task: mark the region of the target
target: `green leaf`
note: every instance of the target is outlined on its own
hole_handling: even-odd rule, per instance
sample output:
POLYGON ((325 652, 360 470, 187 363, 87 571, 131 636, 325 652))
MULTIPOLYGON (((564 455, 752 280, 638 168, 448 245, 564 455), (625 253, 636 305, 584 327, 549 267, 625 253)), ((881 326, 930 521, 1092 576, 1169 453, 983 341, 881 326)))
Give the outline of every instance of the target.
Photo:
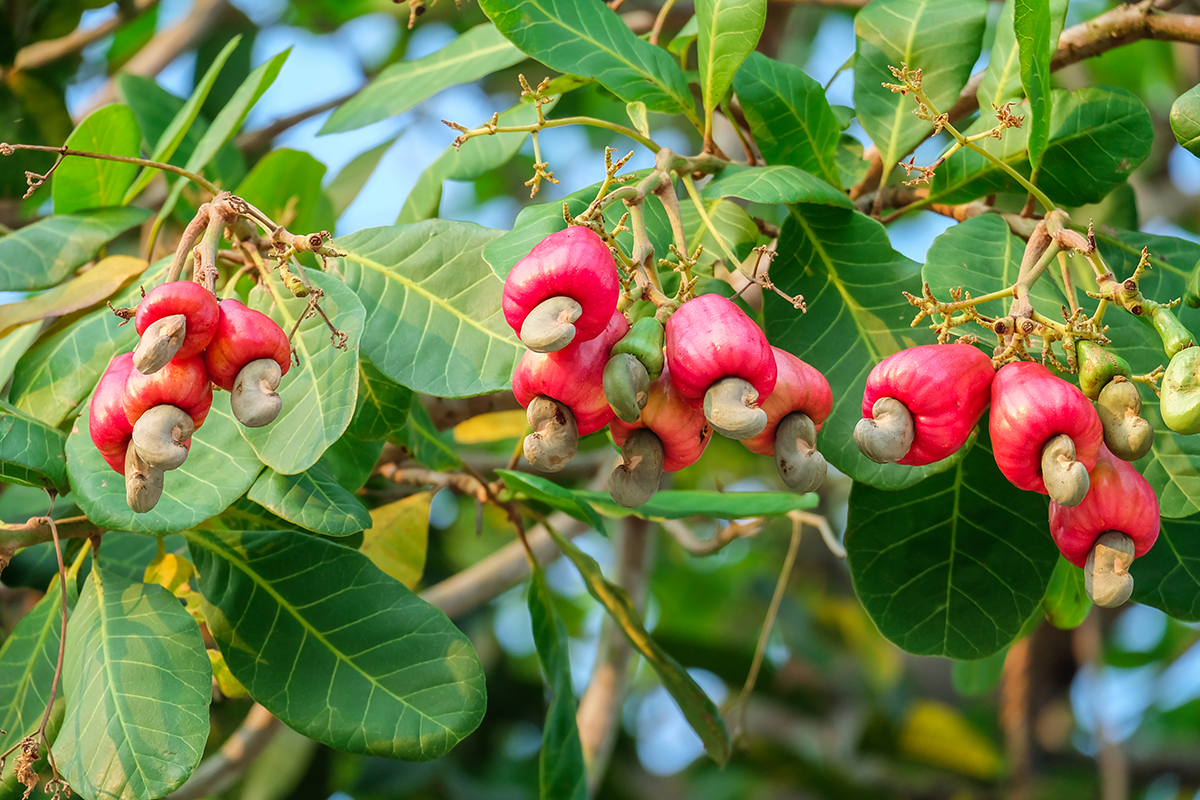
POLYGON ((767 163, 773 165, 789 165, 819 176, 835 188, 841 188, 842 184, 836 161, 836 149, 840 133, 838 122, 826 99, 822 86, 797 67, 755 53, 748 58, 734 78, 733 85, 760 150, 767 163))
POLYGON ((68 489, 64 449, 67 436, 61 431, 17 412, 5 403, 0 403, 0 482, 50 489, 64 495, 68 489))
POLYGON ((554 601, 541 566, 535 562, 528 597, 528 605, 531 617, 533 636, 541 665, 553 693, 547 712, 539 758, 539 797, 543 800, 588 800, 587 777, 576 718, 578 706, 573 690, 569 657, 569 640, 565 626, 556 612, 554 601))
MULTIPOLYGON (((67 214, 85 209, 121 205, 126 191, 135 179, 138 167, 133 164, 82 157, 70 157, 63 160, 55 172, 52 185, 52 195, 56 214, 67 214)), ((110 104, 91 112, 75 129, 65 143, 66 147, 76 150, 136 158, 141 157, 140 146, 142 136, 133 112, 126 106, 110 104)))
POLYGON ((1130 569, 1134 579, 1133 601, 1156 607, 1181 622, 1200 622, 1200 516, 1193 516, 1183 519, 1162 519, 1158 540, 1149 552, 1134 561, 1130 569))
POLYGON ((373 473, 384 446, 384 440, 368 441, 346 434, 327 449, 317 464, 327 469, 339 484, 351 492, 356 492, 365 485, 373 473))
POLYGON ((858 12, 855 18, 856 41, 854 103, 859 121, 878 149, 885 165, 893 165, 931 133, 933 124, 913 116, 916 106, 915 98, 883 88, 882 83, 898 83, 889 70, 889 66, 922 70, 922 90, 939 113, 948 112, 970 77, 970 71, 981 51, 988 4, 980 0, 877 0, 858 12))
POLYGON ((67 699, 64 719, 53 749, 63 777, 84 797, 147 800, 162 797, 182 785, 199 763, 208 737, 212 673, 197 623, 173 595, 160 586, 131 581, 94 564, 68 626, 62 689, 67 699))
POLYGON ((764 314, 769 340, 821 371, 831 385, 834 401, 832 414, 819 432, 818 447, 830 464, 859 481, 888 489, 902 488, 949 467, 957 456, 923 467, 877 464, 861 454, 853 441, 853 428, 862 417, 861 403, 868 373, 883 358, 908 347, 937 341, 928 329, 909 327, 915 312, 901 291, 921 292, 920 265, 892 249, 884 226, 856 211, 817 205, 796 205, 783 225, 776 258, 771 267, 770 276, 780 290, 790 295, 803 294, 809 306, 805 314, 772 293, 765 293, 764 314))
POLYGON ((404 112, 449 87, 472 82, 492 73, 521 62, 526 56, 505 38, 495 26, 485 23, 470 29, 436 52, 418 59, 394 63, 385 68, 375 79, 335 110, 319 131, 319 135, 353 130, 404 112))
MULTIPOLYGON (((152 152, 150 159, 161 163, 169 161, 185 138, 188 132, 199 113, 222 68, 243 37, 235 35, 218 54, 202 78, 196 85, 190 98, 176 113, 167 127, 158 138, 152 152)), ((121 204, 127 204, 150 183, 157 171, 146 167, 121 200, 121 204)))
POLYGON ((1046 532, 1046 500, 1014 488, 1000 473, 982 436, 968 454, 950 469, 904 492, 887 492, 857 482, 852 488, 845 544, 854 591, 882 634, 907 652, 920 655, 940 655, 958 659, 978 659, 1001 650, 1013 640, 1042 601, 1058 556, 1056 548, 1046 532))
POLYGON ((647 503, 632 509, 616 505, 606 492, 578 491, 574 493, 579 500, 587 502, 605 516, 614 517, 634 516, 650 520, 677 519, 698 516, 726 519, 781 516, 791 511, 815 508, 818 501, 814 493, 800 495, 788 492, 727 492, 686 490, 682 491, 660 491, 647 503))
POLYGON ((977 696, 991 691, 999 685, 1003 672, 1004 663, 1008 653, 1007 647, 989 656, 974 660, 957 660, 952 665, 952 682, 956 691, 962 696, 977 696))
POLYGON ((303 472, 292 475, 283 475, 269 468, 263 471, 247 493, 247 497, 283 519, 308 530, 332 536, 343 536, 365 530, 371 526, 371 516, 363 504, 352 494, 340 485, 329 471, 317 464, 303 472))
POLYGON ((617 14, 600 3, 583 0, 482 0, 480 5, 499 31, 529 56, 560 72, 590 76, 626 103, 642 101, 648 110, 667 113, 683 113, 696 124, 693 100, 682 71, 667 52, 637 37, 617 14))
POLYGON ((468 396, 510 388, 512 371, 523 348, 501 314, 500 303, 503 285, 482 258, 482 247, 494 238, 497 232, 470 223, 430 220, 412 225, 366 229, 335 240, 332 246, 346 255, 332 263, 366 306, 367 320, 361 347, 363 354, 392 379, 419 392, 441 396, 468 396))
MULTIPOLYGON (((761 234, 756 224, 744 208, 730 200, 714 199, 704 203, 705 211, 714 227, 741 264, 749 257, 753 247, 759 244, 761 234)), ((687 245, 690 252, 695 252, 698 245, 703 245, 704 249, 697 262, 699 269, 692 271, 702 279, 695 289, 697 294, 714 289, 707 288, 707 283, 715 268, 716 261, 728 258, 708 227, 704 224, 694 203, 685 200, 681 206, 681 218, 684 230, 692 233, 687 245)), ((664 285, 670 295, 677 286, 676 276, 668 274, 664 278, 664 285)), ((723 263, 722 268, 736 269, 737 265, 723 263)))
POLYGON ((107 465, 92 442, 88 428, 90 405, 84 408, 67 441, 67 470, 75 500, 93 522, 103 528, 154 534, 172 533, 195 525, 223 511, 252 485, 263 466, 239 431, 240 425, 232 418, 226 398, 217 398, 204 425, 193 437, 187 461, 179 468, 166 474, 163 494, 155 509, 143 514, 135 514, 127 505, 124 478, 107 465))
MULTIPOLYGON (((1149 113, 1140 99, 1125 90, 1108 87, 1090 87, 1069 93, 1056 91, 1053 106, 1050 141, 1043 157, 1038 185, 1053 201, 1070 207, 1099 202, 1148 157, 1154 133, 1149 113)), ((964 149, 952 155, 938 171, 931 185, 929 201, 954 204, 968 201, 982 195, 1004 190, 1025 192, 1006 173, 979 153, 964 149)), ((1026 177, 1030 175, 1025 128, 1005 130, 1002 141, 987 138, 975 143, 1026 177)), ((966 131, 968 135, 992 128, 994 120, 979 120, 966 131)), ((1028 114, 1028 104, 1023 102, 1012 110, 1017 114, 1028 114)))
POLYGON ((701 740, 709 757, 719 765, 724 765, 728 760, 731 748, 723 718, 718 708, 681 665, 663 650, 646 631, 639 612, 626 592, 605 579, 598 564, 589 556, 547 525, 548 531, 560 549, 579 571, 591 595, 603 606, 637 651, 644 657, 660 678, 664 687, 678 705, 685 718, 701 740))
POLYGON ((364 358, 359 361, 358 397, 355 412, 347 431, 352 436, 366 440, 384 439, 403 427, 408 416, 413 396, 412 390, 391 380, 368 360, 364 358))
POLYGON ((1092 603, 1086 593, 1084 571, 1076 567, 1060 555, 1057 561, 1042 603, 1046 619, 1057 628, 1069 630, 1079 626, 1087 616, 1092 607, 1092 603))
POLYGON ((410 405, 407 420, 402 431, 398 431, 396 438, 406 442, 413 459, 423 466, 438 471, 445 471, 460 468, 463 464, 454 447, 454 441, 452 432, 439 432, 422 402, 417 400, 410 405))
POLYGON ((477 727, 483 716, 485 703, 484 673, 468 639, 441 613, 375 567, 365 555, 330 542, 289 531, 233 531, 221 534, 196 530, 187 533, 210 629, 233 673, 254 698, 293 729, 340 751, 417 761, 441 757, 477 727))
POLYGON ((371 526, 366 530, 359 550, 371 560, 378 568, 410 589, 414 589, 424 573, 428 543, 429 520, 432 491, 425 491, 372 509, 370 513, 371 526))
MULTIPOLYGON (((529 133, 501 133, 469 139, 457 149, 452 145, 448 146, 437 159, 422 172, 402 208, 396 224, 420 222, 437 216, 445 180, 472 181, 510 161, 529 137, 529 133)), ((538 114, 532 103, 523 102, 500 113, 497 124, 502 127, 531 125, 537 122, 538 114)), ((542 107, 543 114, 548 113, 558 101, 556 97, 542 107)))
POLYGON ((1033 171, 1037 172, 1049 140, 1051 116, 1051 58, 1057 47, 1058 37, 1053 35, 1049 0, 1015 0, 1013 25, 1019 51, 1021 80, 1030 104, 1030 120, 1025 126, 1028 132, 1028 149, 1033 171))
POLYGON ((1172 105, 1170 113, 1170 122, 1172 130, 1178 143, 1194 155, 1200 156, 1200 84, 1177 98, 1172 105))
MULTIPOLYGON (((299 360, 282 380, 278 392, 284 405, 280 414, 270 425, 258 428, 241 428, 242 435, 266 465, 283 474, 296 474, 310 468, 327 448, 340 438, 350 423, 357 400, 358 361, 357 354, 363 334, 364 311, 356 295, 332 275, 310 269, 308 276, 313 285, 325 292, 320 304, 330 321, 347 336, 345 350, 333 346, 329 329, 321 315, 310 316, 301 323, 292 343, 299 360)), ((252 291, 249 306, 267 314, 287 332, 291 331, 307 309, 307 298, 297 298, 274 281, 270 283, 270 292, 252 291)))
POLYGON ((234 192, 277 222, 290 216, 289 229, 303 233, 332 229, 336 220, 332 211, 332 206, 320 187, 327 167, 309 153, 282 148, 273 151, 259 161, 234 192))
POLYGON ((52 289, 16 302, 0 306, 0 337, 14 328, 31 321, 62 315, 87 308, 109 297, 130 279, 142 273, 147 267, 147 261, 131 256, 118 255, 105 258, 81 274, 52 289))
POLYGON ((714 199, 724 197, 736 197, 758 203, 768 204, 781 203, 812 203, 836 206, 849 209, 855 206, 843 192, 835 190, 827 183, 796 167, 783 165, 758 167, 731 165, 720 172, 700 193, 704 199, 714 199))
POLYGON ((644 102, 637 101, 626 104, 626 112, 634 128, 645 137, 649 137, 650 133, 648 115, 644 102))
MULTIPOLYGON (((53 578, 45 594, 17 623, 0 647, 0 732, 0 752, 4 752, 38 729, 50 698, 50 692, 56 668, 61 631, 62 598, 60 582, 56 570, 53 578)), ((76 582, 68 579, 68 607, 74 607, 76 600, 76 582)))
POLYGON ((346 165, 331 182, 325 191, 332 206, 332 214, 334 218, 339 218, 354 200, 374 172, 385 153, 395 144, 397 138, 392 138, 357 156, 346 165))
POLYGON ((0 238, 0 291, 32 291, 54 286, 93 257, 101 246, 118 235, 144 222, 151 215, 148 210, 137 208, 103 208, 84 213, 55 215, 41 220, 0 238))
POLYGON ((519 496, 539 501, 588 523, 598 532, 607 533, 602 519, 590 502, 582 498, 579 493, 561 486, 540 476, 508 470, 497 470, 508 488, 519 496))
MULTIPOLYGON (((1021 74, 1020 50, 1014 30, 1014 0, 1006 0, 996 26, 996 32, 989 58, 977 95, 979 106, 985 118, 990 119, 992 105, 999 106, 1008 100, 1021 97, 1023 93, 1021 74)), ((1067 6, 1066 0, 1048 0, 1051 30, 1047 41, 1057 43, 1063 28, 1067 6)))
POLYGON ((741 65, 754 50, 763 31, 767 8, 766 0, 697 0, 695 7, 698 26, 698 61, 701 90, 706 116, 706 129, 711 130, 713 112, 724 97, 741 65))
MULTIPOLYGON (((41 331, 41 321, 27 324, 16 329, 12 329, 0 337, 0 387, 4 386, 12 375, 17 362, 31 346, 41 331)), ((0 391, 0 398, 4 393, 0 391)))
POLYGON ((853 136, 842 133, 839 137, 835 157, 843 186, 854 186, 861 182, 868 172, 871 165, 864 157, 864 148, 861 142, 853 136))

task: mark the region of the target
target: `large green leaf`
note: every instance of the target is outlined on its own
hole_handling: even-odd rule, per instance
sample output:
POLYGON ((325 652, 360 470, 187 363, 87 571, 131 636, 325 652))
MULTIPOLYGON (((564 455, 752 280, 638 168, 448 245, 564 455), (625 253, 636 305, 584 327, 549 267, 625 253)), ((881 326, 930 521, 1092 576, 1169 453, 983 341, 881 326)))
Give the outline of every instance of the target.
POLYGON ((539 797, 543 800, 588 800, 587 776, 576 719, 577 703, 573 690, 569 654, 569 639, 565 626, 555 610, 555 602, 540 565, 535 562, 528 597, 528 605, 531 617, 533 636, 541 665, 553 693, 546 716, 539 759, 539 797))
POLYGON ((939 655, 959 659, 978 659, 1008 646, 1041 603, 1056 562, 1058 552, 1046 531, 1046 499, 1017 489, 1003 477, 982 437, 955 467, 903 492, 887 492, 856 482, 851 492, 845 545, 855 592, 881 633, 904 650, 918 655, 939 655))
POLYGON ((497 474, 505 481, 505 485, 518 496, 543 502, 552 507, 563 511, 590 524, 598 532, 605 533, 605 527, 602 519, 591 504, 574 491, 541 476, 508 470, 497 470, 497 474))
POLYGON ((841 128, 826 98, 822 86, 797 67, 755 53, 748 58, 734 78, 733 84, 760 151, 768 164, 792 166, 821 177, 834 187, 841 188, 841 179, 836 160, 836 151, 841 128))
POLYGON ((30 291, 48 288, 58 283, 93 257, 101 246, 119 234, 145 221, 151 215, 148 210, 137 208, 103 208, 84 213, 57 215, 41 220, 0 238, 0 291, 30 291))
POLYGON ((1171 108, 1170 115, 1170 122, 1172 130, 1178 143, 1194 155, 1200 156, 1200 84, 1176 99, 1171 108))
POLYGON ((1015 0, 1013 26, 1018 45, 1021 79, 1030 108, 1030 118, 1026 124, 1029 155, 1033 171, 1037 172, 1049 140, 1051 117, 1051 58, 1057 48, 1058 36, 1053 30, 1052 10, 1048 0, 1015 0))
MULTIPOLYGON (((150 159, 161 163, 169 160, 184 140, 210 92, 223 66, 243 37, 235 35, 225 45, 210 64, 203 77, 196 85, 189 99, 175 114, 166 128, 157 138, 150 159)), ((150 183, 157 171, 146 167, 125 194, 121 203, 128 203, 143 189, 150 183)), ((149 132, 143 131, 149 141, 149 132)))
POLYGON ((678 519, 701 516, 723 519, 737 519, 751 517, 770 517, 784 515, 791 511, 815 508, 818 500, 815 494, 796 494, 788 492, 728 492, 683 490, 679 491, 660 491, 648 502, 632 509, 617 505, 606 492, 576 491, 575 496, 591 505, 606 517, 635 516, 649 520, 678 519))
POLYGON ((783 203, 813 203, 850 208, 854 207, 847 195, 799 168, 785 165, 754 167, 731 165, 720 172, 701 192, 701 196, 706 199, 736 197, 758 203, 768 204, 783 203))
POLYGON ((788 295, 803 294, 809 306, 806 314, 771 293, 765 293, 764 313, 769 340, 820 370, 831 385, 835 404, 818 437, 818 447, 830 463, 856 480, 889 489, 903 488, 948 467, 955 457, 924 467, 875 464, 860 453, 853 440, 853 428, 862 417, 861 401, 869 371, 883 358, 907 347, 936 341, 930 330, 909 327, 916 312, 901 293, 921 291, 920 265, 892 249, 884 226, 856 211, 820 205, 796 205, 784 223, 770 277, 788 295))
POLYGON ((54 490, 62 494, 68 491, 64 450, 67 436, 59 430, 22 414, 5 403, 0 403, 0 482, 17 484, 54 490))
MULTIPOLYGON (((1006 0, 996 27, 996 34, 990 52, 989 60, 977 94, 980 109, 986 119, 992 119, 990 111, 993 105, 999 106, 1008 100, 1020 97, 1023 93, 1020 70, 1020 50, 1014 31, 1014 0, 1006 0)), ((1049 0, 1051 27, 1050 41, 1057 42, 1063 28, 1067 6, 1066 0, 1049 0)))
POLYGON ((547 525, 548 531, 562 552, 577 568, 589 592, 606 610, 634 647, 654 669, 665 688, 678 705, 685 718, 701 740, 709 757, 719 765, 724 765, 730 756, 731 746, 722 715, 714 703, 681 665, 663 650, 644 628, 640 614, 628 594, 621 588, 606 580, 596 561, 547 525))
MULTIPOLYGON (((1050 141, 1043 158, 1038 186, 1053 200, 1064 205, 1075 206, 1099 202, 1115 187, 1125 181, 1129 175, 1149 154, 1153 138, 1152 121, 1144 104, 1134 95, 1124 90, 1110 87, 1091 87, 1070 92, 1056 92, 1053 103, 1050 141)), ((1000 168, 979 153, 963 148, 939 168, 931 186, 929 201, 956 204, 1001 190, 1025 191, 1000 168)), ((1027 131, 1023 128, 1006 130, 1000 142, 988 137, 975 143, 1028 178, 1030 171, 1026 142, 1027 131)), ((965 131, 970 134, 991 128, 995 120, 981 119, 965 131)), ((1012 109, 1015 114, 1028 114, 1028 103, 1023 102, 1012 109)))
MULTIPOLYGON (((304 319, 292 341, 299 361, 282 380, 278 392, 284 405, 280 414, 271 424, 258 428, 241 428, 242 434, 265 464, 281 474, 300 473, 315 464, 323 452, 344 433, 354 412, 358 388, 358 349, 363 335, 364 309, 353 291, 332 275, 310 270, 308 276, 314 286, 322 290, 321 306, 329 320, 347 336, 345 349, 336 348, 323 318, 318 314, 304 319)), ((307 298, 297 298, 275 282, 270 282, 270 293, 256 291, 251 294, 250 307, 267 314, 287 332, 292 330, 307 308, 307 298)))
POLYGON ((365 506, 352 494, 340 485, 329 471, 318 463, 303 472, 292 475, 281 474, 271 469, 265 469, 248 491, 247 498, 261 505, 281 518, 308 530, 332 536, 345 536, 371 527, 371 517, 365 506))
POLYGON ((728 90, 739 67, 754 50, 763 32, 767 8, 767 0, 697 0, 695 6, 698 29, 698 62, 701 91, 706 115, 706 129, 711 130, 712 116, 728 90))
POLYGON ((318 134, 338 133, 362 127, 409 110, 428 98, 449 87, 475 81, 487 75, 518 63, 526 58, 525 54, 511 44, 494 25, 484 23, 470 29, 436 52, 421 58, 391 64, 367 85, 334 111, 318 134))
POLYGON ((151 800, 165 795, 182 785, 200 761, 210 729, 208 706, 212 695, 212 673, 198 625, 175 596, 162 587, 129 580, 105 569, 102 563, 93 567, 68 626, 63 684, 68 706, 53 750, 62 775, 81 796, 92 799, 151 800))
MULTIPOLYGON (((86 209, 121 205, 126 191, 135 179, 138 168, 135 164, 81 157, 69 157, 64 160, 55 172, 52 184, 52 195, 56 214, 67 214, 86 209)), ((66 147, 76 150, 135 158, 141 156, 140 147, 142 136, 133 112, 127 106, 112 104, 94 110, 79 124, 65 143, 66 147)))
POLYGON ((495 231, 469 223, 429 220, 418 224, 365 229, 333 241, 334 248, 347 255, 333 263, 366 307, 367 319, 361 347, 363 354, 392 379, 419 392, 442 396, 467 396, 510 388, 512 371, 523 349, 501 314, 500 303, 503 286, 482 257, 482 248, 497 235, 495 231))
POLYGON ((480 6, 502 33, 526 54, 559 72, 590 76, 625 102, 643 102, 648 110, 669 113, 683 113, 696 123, 693 100, 683 73, 667 51, 638 38, 618 15, 597 0, 482 0, 480 6))
MULTIPOLYGON (((41 331, 42 325, 40 320, 11 330, 0 336, 0 387, 4 386, 12 375, 18 361, 29 349, 41 331)), ((0 391, 1 398, 4 392, 0 391)))
POLYGON ((218 397, 204 425, 193 437, 187 461, 180 468, 166 473, 162 497, 154 509, 144 514, 136 514, 127 506, 124 478, 109 467, 91 441, 88 425, 90 405, 84 409, 67 440, 67 470, 75 500, 94 524, 105 528, 155 534, 173 533, 195 525, 221 512, 251 486, 262 469, 261 463, 239 431, 240 425, 233 419, 226 399, 218 397))
POLYGON ((359 388, 356 408, 347 432, 355 437, 366 440, 382 439, 403 428, 408 417, 413 395, 410 389, 391 380, 368 360, 364 358, 359 360, 359 388))
POLYGON ((1086 592, 1083 570, 1073 565, 1060 555, 1053 572, 1042 603, 1046 619, 1055 627, 1066 630, 1073 629, 1082 623, 1092 608, 1092 603, 1086 592))
POLYGON ((1163 519, 1158 540, 1148 553, 1135 560, 1130 570, 1134 580, 1133 600, 1159 609, 1179 620, 1189 622, 1200 621, 1200 516, 1192 516, 1184 519, 1163 519))
MULTIPOLYGON (((397 219, 397 224, 413 223, 436 217, 441 199, 444 180, 473 181, 506 163, 514 157, 528 137, 528 133, 503 133, 473 138, 458 147, 448 146, 437 159, 422 172, 406 200, 397 219)), ((523 102, 500 113, 497 124, 502 127, 530 125, 537 122, 538 114, 532 102, 523 102)), ((557 101, 557 97, 542 106, 542 114, 548 113, 557 101)))
POLYGON ((882 83, 898 84, 888 67, 922 69, 922 90, 940 113, 948 112, 970 76, 970 70, 980 54, 988 4, 982 0, 876 0, 858 12, 855 18, 857 45, 854 64, 854 103, 859 121, 878 149, 886 170, 890 172, 897 160, 914 148, 932 131, 932 123, 915 117, 916 103, 913 97, 883 88, 882 83))
POLYGON ((439 758, 479 725, 485 711, 484 673, 468 639, 444 615, 379 570, 360 552, 292 531, 194 532, 187 533, 210 628, 233 674, 261 704, 295 730, 341 751, 412 760, 439 758))

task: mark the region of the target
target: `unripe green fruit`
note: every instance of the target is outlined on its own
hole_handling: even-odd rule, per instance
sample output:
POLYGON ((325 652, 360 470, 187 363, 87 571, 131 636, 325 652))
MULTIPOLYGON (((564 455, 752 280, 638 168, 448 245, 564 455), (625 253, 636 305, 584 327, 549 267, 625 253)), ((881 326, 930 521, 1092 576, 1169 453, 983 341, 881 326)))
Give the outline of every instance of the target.
POLYGON ((1165 351, 1169 358, 1174 358, 1179 352, 1193 345, 1193 337, 1191 333, 1175 316, 1168 308, 1160 307, 1153 316, 1153 323, 1162 340, 1165 351))
POLYGON ((628 332, 612 349, 612 355, 627 354, 636 358, 645 368, 651 381, 656 380, 662 373, 664 362, 664 329, 662 324, 652 317, 645 317, 635 322, 628 332))
POLYGON ((1127 361, 1110 349, 1099 345, 1089 340, 1079 340, 1076 345, 1079 381, 1080 387, 1086 397, 1093 400, 1097 399, 1105 386, 1115 377, 1119 375, 1128 378, 1132 377, 1132 371, 1127 361))
POLYGON ((1200 347, 1189 347, 1176 354, 1171 360, 1162 379, 1160 412, 1164 422, 1170 429, 1185 435, 1200 433, 1200 347))

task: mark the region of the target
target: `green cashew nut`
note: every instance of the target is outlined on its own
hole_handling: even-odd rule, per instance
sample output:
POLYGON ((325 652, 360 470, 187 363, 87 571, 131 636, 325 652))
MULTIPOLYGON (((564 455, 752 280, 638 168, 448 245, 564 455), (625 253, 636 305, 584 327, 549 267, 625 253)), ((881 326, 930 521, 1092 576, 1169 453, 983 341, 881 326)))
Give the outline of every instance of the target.
POLYGON ((1076 345, 1079 381, 1080 387, 1086 397, 1093 400, 1098 398, 1102 389, 1117 376, 1132 377, 1132 371, 1127 361, 1109 349, 1089 340, 1079 340, 1076 345))
POLYGON ((661 375, 664 364, 664 329, 662 324, 653 317, 645 317, 635 322, 628 332, 611 350, 611 355, 625 354, 635 357, 644 367, 651 381, 655 380, 661 375))
POLYGON ((1183 350, 1172 358, 1162 378, 1160 412, 1164 422, 1171 430, 1187 435, 1200 433, 1200 347, 1191 347, 1183 350))
POLYGON ((640 417, 641 411, 646 405, 649 393, 650 378, 644 365, 633 355, 624 353, 613 355, 606 364, 603 375, 603 386, 605 397, 618 418, 629 423, 635 423, 640 417))
POLYGON ((1183 350, 1193 345, 1194 341, 1191 333, 1175 316, 1171 310, 1165 307, 1159 307, 1154 311, 1152 320, 1155 329, 1161 337, 1165 351, 1170 359, 1183 350))

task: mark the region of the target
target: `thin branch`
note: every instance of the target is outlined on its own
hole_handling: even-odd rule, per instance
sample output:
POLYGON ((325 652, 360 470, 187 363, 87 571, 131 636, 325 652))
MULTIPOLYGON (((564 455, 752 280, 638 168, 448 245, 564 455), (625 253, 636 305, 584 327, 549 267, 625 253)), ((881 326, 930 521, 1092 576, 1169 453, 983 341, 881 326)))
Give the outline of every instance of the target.
POLYGON ((54 39, 39 41, 26 46, 17 52, 13 65, 15 69, 30 70, 39 68, 67 56, 80 52, 89 45, 105 37, 127 22, 132 20, 157 4, 159 0, 134 0, 132 6, 128 9, 119 4, 116 14, 108 20, 88 30, 77 29, 68 35, 54 39))
POLYGON ((224 742, 219 750, 199 765, 183 786, 168 796, 168 800, 194 800, 218 794, 236 782, 268 745, 282 724, 262 705, 255 703, 238 729, 224 742))
POLYGON ((241 134, 235 140, 235 146, 245 154, 267 148, 276 137, 295 126, 311 118, 341 105, 357 94, 359 89, 338 97, 315 105, 273 122, 261 128, 241 134))
POLYGON ((755 536, 760 532, 764 519, 756 518, 744 523, 733 521, 718 531, 716 535, 709 539, 699 539, 686 524, 679 520, 664 519, 661 524, 664 530, 681 546, 693 555, 702 557, 715 554, 734 541, 755 536))
MULTIPOLYGON (((219 188, 202 176, 171 164, 140 158, 68 149, 64 146, 57 147, 42 145, 0 143, 0 155, 8 156, 19 150, 55 153, 59 155, 59 161, 71 156, 133 164, 158 169, 176 174, 189 179, 215 195, 220 192, 219 188)), ((44 176, 35 176, 44 178, 48 177, 49 172, 44 176)), ((57 167, 57 161, 50 171, 57 167)), ((32 189, 38 187, 31 184, 32 189)))

